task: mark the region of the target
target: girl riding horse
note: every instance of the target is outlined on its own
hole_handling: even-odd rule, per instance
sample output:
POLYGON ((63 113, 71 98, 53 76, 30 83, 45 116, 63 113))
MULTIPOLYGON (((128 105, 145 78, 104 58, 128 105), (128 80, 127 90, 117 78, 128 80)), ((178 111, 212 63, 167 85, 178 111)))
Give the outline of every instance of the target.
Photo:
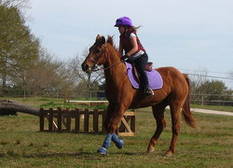
POLYGON ((188 76, 183 74, 175 68, 171 67, 166 67, 158 68, 157 71, 161 74, 163 81, 163 87, 159 90, 155 90, 156 94, 152 96, 142 96, 139 91, 133 88, 128 78, 126 66, 121 60, 121 53, 114 47, 112 37, 108 38, 107 43, 104 37, 98 35, 94 44, 90 47, 89 52, 85 60, 82 64, 83 71, 88 72, 93 71, 96 65, 103 65, 106 82, 106 86, 105 90, 107 99, 109 103, 107 110, 105 122, 105 127, 107 134, 102 146, 97 150, 101 154, 107 154, 107 150, 109 147, 112 140, 118 148, 122 148, 125 142, 117 137, 117 130, 125 111, 130 108, 137 108, 151 106, 157 125, 154 135, 152 136, 146 152, 150 152, 154 151, 154 147, 158 140, 161 133, 166 125, 164 117, 165 107, 170 106, 172 125, 172 137, 169 149, 167 150, 166 154, 171 156, 175 151, 175 147, 180 128, 180 113, 184 116, 186 123, 192 127, 196 127, 193 119, 189 104, 190 88, 188 76))
POLYGON ((137 71, 139 74, 140 88, 139 88, 144 95, 149 95, 147 96, 154 95, 154 94, 153 90, 148 86, 148 79, 146 74, 144 70, 145 70, 145 65, 147 64, 148 60, 148 56, 137 35, 136 30, 137 28, 134 27, 132 21, 129 17, 121 17, 116 20, 115 28, 117 26, 120 33, 120 39, 119 50, 122 55, 124 50, 125 54, 122 58, 122 59, 127 61, 135 66, 137 71))

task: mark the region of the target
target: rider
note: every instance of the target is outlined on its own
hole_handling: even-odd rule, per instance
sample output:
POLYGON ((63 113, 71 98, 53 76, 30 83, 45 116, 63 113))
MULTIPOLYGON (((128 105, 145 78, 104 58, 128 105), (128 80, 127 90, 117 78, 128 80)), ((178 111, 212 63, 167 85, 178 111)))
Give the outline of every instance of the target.
POLYGON ((136 30, 137 28, 133 26, 132 21, 129 17, 121 17, 116 20, 115 28, 117 26, 120 33, 120 39, 119 50, 122 56, 124 50, 125 55, 121 57, 124 61, 125 60, 130 63, 134 64, 139 74, 140 82, 140 90, 142 90, 143 94, 148 95, 154 95, 154 93, 152 89, 148 87, 148 79, 146 74, 144 70, 146 64, 148 60, 148 56, 139 39, 137 35, 136 30))

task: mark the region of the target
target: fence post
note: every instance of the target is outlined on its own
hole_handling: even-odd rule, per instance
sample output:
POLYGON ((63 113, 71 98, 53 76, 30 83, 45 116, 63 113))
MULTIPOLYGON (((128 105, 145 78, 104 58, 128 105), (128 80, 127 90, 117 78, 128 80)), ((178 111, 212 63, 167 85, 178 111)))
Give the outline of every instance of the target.
POLYGON ((40 131, 44 131, 44 109, 42 108, 40 108, 40 131))
POLYGON ((203 107, 204 103, 204 97, 205 96, 201 95, 201 104, 203 107))
POLYGON ((131 129, 135 134, 136 129, 135 128, 135 121, 136 117, 134 116, 132 116, 131 119, 131 124, 130 122, 131 129))
POLYGON ((71 112, 73 112, 68 109, 66 109, 67 121, 66 125, 67 123, 67 130, 70 131, 71 131, 71 112))
POLYGON ((106 132, 105 127, 105 122, 106 114, 106 110, 105 109, 101 111, 102 115, 102 133, 105 133, 106 132))
POLYGON ((58 109, 57 119, 58 127, 58 131, 61 132, 62 130, 62 111, 60 107, 58 109))
POLYGON ((75 114, 75 131, 76 133, 80 132, 80 113, 79 109, 75 109, 74 116, 75 114))
POLYGON ((93 114, 93 129, 95 133, 98 133, 98 121, 99 116, 98 112, 99 114, 98 109, 94 109, 93 114))
POLYGON ((85 109, 84 114, 84 132, 87 133, 89 132, 89 110, 87 109, 85 109))
POLYGON ((48 119, 49 131, 53 131, 53 109, 51 108, 50 107, 49 111, 48 115, 49 113, 48 119))

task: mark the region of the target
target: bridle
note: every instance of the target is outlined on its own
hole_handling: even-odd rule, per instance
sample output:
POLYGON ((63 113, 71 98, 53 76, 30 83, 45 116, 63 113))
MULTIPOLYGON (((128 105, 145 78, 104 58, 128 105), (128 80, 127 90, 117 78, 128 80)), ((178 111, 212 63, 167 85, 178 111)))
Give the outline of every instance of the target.
POLYGON ((92 68, 90 71, 91 72, 96 72, 102 70, 106 70, 110 69, 115 66, 123 62, 122 60, 113 64, 110 65, 106 67, 102 67, 95 68, 96 67, 98 66, 96 66, 97 64, 97 60, 92 57, 88 58, 90 59, 90 61, 94 63, 94 68, 92 68))
MULTIPOLYGON (((92 69, 91 72, 96 72, 102 70, 106 70, 110 69, 115 66, 123 62, 124 61, 119 61, 121 62, 117 62, 113 64, 106 67, 101 67, 92 69)), ((94 67, 96 67, 95 65, 94 67)))

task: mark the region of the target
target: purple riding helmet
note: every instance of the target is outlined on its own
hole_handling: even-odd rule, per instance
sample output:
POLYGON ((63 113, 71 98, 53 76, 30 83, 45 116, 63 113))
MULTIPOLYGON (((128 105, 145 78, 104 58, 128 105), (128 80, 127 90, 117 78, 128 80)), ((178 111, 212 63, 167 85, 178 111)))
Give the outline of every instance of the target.
POLYGON ((128 17, 121 17, 116 20, 116 24, 114 25, 115 27, 124 26, 128 26, 133 27, 132 20, 128 17))

